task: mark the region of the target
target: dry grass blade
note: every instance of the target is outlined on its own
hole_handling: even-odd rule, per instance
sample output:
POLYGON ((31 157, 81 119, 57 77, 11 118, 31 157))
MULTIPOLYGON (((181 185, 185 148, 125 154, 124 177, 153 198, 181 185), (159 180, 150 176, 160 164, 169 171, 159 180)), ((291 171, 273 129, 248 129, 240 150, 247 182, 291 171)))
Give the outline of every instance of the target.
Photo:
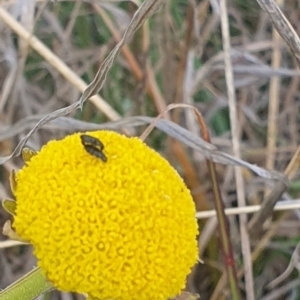
POLYGON ((296 59, 299 67, 300 67, 300 40, 296 32, 290 23, 284 15, 274 0, 257 0, 262 9, 267 13, 273 25, 281 36, 285 41, 290 48, 296 59))
POLYGON ((17 246, 24 245, 24 243, 19 241, 7 240, 5 241, 1 241, 0 244, 0 249, 10 248, 13 247, 17 246))
MULTIPOLYGON (((250 214, 256 212, 257 212, 261 209, 261 205, 251 205, 249 206, 233 208, 226 208, 225 210, 225 214, 229 216, 229 215, 250 214)), ((274 208, 274 211, 290 211, 298 209, 300 209, 300 201, 298 200, 293 200, 289 201, 278 201, 274 208)), ((213 217, 217 216, 216 215, 216 211, 214 210, 208 210, 206 211, 197 212, 195 216, 199 219, 203 219, 213 217)))
MULTIPOLYGON (((120 119, 117 123, 113 122, 108 122, 100 124, 92 123, 79 120, 67 117, 60 117, 47 122, 49 123, 44 124, 44 128, 51 129, 57 129, 69 131, 69 132, 82 131, 98 130, 105 129, 118 130, 125 127, 133 127, 143 125, 146 123, 139 120, 135 120, 129 117, 124 119, 120 119)), ((24 132, 31 129, 38 121, 45 117, 45 115, 34 115, 21 120, 12 126, 7 127, 0 131, 0 142, 6 140, 24 132)))
MULTIPOLYGON (((226 85, 227 89, 230 118, 233 152, 234 156, 237 158, 241 157, 240 151, 239 130, 239 126, 237 118, 237 104, 234 83, 234 78, 231 57, 231 46, 228 15, 226 0, 220 0, 221 16, 221 23, 223 43, 224 52, 225 72, 226 85)), ((251 258, 251 248, 249 234, 247 230, 247 216, 241 213, 240 220, 241 247, 244 267, 245 281, 246 298, 250 300, 255 300, 254 292, 253 269, 251 258)), ((244 185, 244 181, 241 168, 235 166, 234 170, 238 205, 242 207, 246 206, 245 192, 244 185)), ((238 286, 236 272, 235 268, 235 288, 231 287, 232 298, 237 299, 241 299, 240 293, 235 296, 234 292, 238 290, 238 286)))
MULTIPOLYGON (((128 117, 121 120, 99 124, 95 124, 64 117, 66 118, 56 118, 55 116, 49 120, 50 115, 43 118, 35 126, 18 145, 14 152, 10 155, 5 157, 0 157, 0 165, 3 164, 12 157, 19 155, 22 148, 32 133, 43 126, 47 124, 47 127, 51 126, 51 128, 67 129, 71 131, 78 131, 106 129, 119 130, 120 128, 136 126, 147 124, 155 123, 155 127, 188 146, 198 151, 207 158, 217 163, 241 166, 249 169, 260 177, 273 180, 278 180, 286 182, 286 178, 281 173, 274 171, 270 171, 236 158, 224 152, 220 151, 213 145, 206 142, 202 139, 186 129, 170 121, 163 119, 159 119, 143 116, 128 117)), ((10 132, 5 131, 0 134, 0 140, 4 140, 4 139, 20 133, 30 127, 40 116, 35 116, 22 121, 10 128, 10 132)), ((75 103, 76 106, 79 103, 75 103)), ((65 111, 66 108, 62 109, 65 111)))
MULTIPOLYGON (((123 44, 132 36, 148 17, 152 16, 161 6, 165 0, 146 0, 139 8, 133 17, 122 39, 111 52, 100 67, 94 79, 90 85, 86 88, 79 100, 71 105, 61 109, 59 109, 47 115, 41 119, 19 143, 11 155, 4 157, 0 158, 0 164, 4 163, 14 156, 20 155, 22 149, 32 134, 49 122, 63 116, 67 115, 76 109, 81 108, 84 102, 92 96, 99 92, 103 86, 107 75, 113 63, 117 57, 123 44)), ((5 16, 6 12, 0 6, 1 17, 5 16)))
MULTIPOLYGON (((277 142, 278 130, 278 115, 280 100, 280 78, 275 76, 271 78, 270 85, 269 95, 268 122, 267 145, 267 151, 268 153, 266 159, 266 168, 270 169, 274 169, 275 161, 275 155, 277 142)), ((272 54, 272 67, 275 69, 279 69, 281 62, 281 54, 280 43, 281 39, 279 33, 273 27, 273 34, 274 48, 272 54)), ((268 194, 269 190, 268 187, 265 191, 266 194, 268 194)), ((282 0, 277 0, 278 4, 281 4, 278 2, 282 0)))

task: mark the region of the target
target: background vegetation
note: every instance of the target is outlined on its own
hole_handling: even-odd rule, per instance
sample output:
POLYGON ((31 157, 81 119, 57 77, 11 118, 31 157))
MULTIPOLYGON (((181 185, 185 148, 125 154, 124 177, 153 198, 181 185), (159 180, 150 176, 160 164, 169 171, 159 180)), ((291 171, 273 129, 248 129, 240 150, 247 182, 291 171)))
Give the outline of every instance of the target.
MULTIPOLYGON (((212 143, 225 152, 232 154, 232 140, 225 72, 222 34, 220 20, 222 13, 218 1, 208 0, 195 1, 171 0, 140 29, 124 49, 110 71, 99 98, 85 103, 82 111, 74 111, 68 116, 75 119, 99 124, 124 117, 140 115, 154 117, 165 111, 168 104, 175 103, 191 104, 201 111, 211 134, 212 143), (105 101, 109 106, 103 106, 101 101, 105 101)), ((256 165, 283 172, 299 146, 300 119, 299 71, 294 57, 274 30, 267 16, 255 1, 228 0, 227 5, 232 49, 231 53, 237 104, 238 137, 240 141, 242 159, 256 165)), ((136 1, 58 1, 9 0, 0 2, 0 9, 7 10, 21 23, 23 28, 39 39, 75 73, 87 83, 91 82, 104 59, 117 43, 136 10, 136 1)), ((30 121, 32 116, 46 114, 76 102, 84 88, 79 82, 74 82, 71 70, 64 74, 31 48, 12 28, 2 21, 0 15, 0 156, 11 154, 17 143, 36 123, 30 121), (21 120, 25 120, 24 126, 16 132, 11 128, 21 120)), ((253 229, 250 238, 253 260, 253 279, 256 299, 300 299, 299 260, 299 212, 295 210, 288 213, 270 213, 262 231, 253 229)), ((147 143, 160 152, 177 168, 191 190, 198 212, 213 209, 212 187, 203 156, 169 138, 156 128, 147 139, 147 143)), ((187 291, 200 294, 202 299, 228 299, 227 284, 222 280, 225 272, 216 229, 216 219, 199 220, 201 233, 199 240, 202 264, 197 265, 188 279, 187 291)), ((30 270, 36 264, 30 246, 7 247, 0 243, 0 289, 5 287, 30 270)), ((247 169, 243 169, 244 188, 247 205, 259 205, 276 183, 258 178, 247 169)), ((237 207, 237 189, 232 166, 216 165, 222 194, 227 207, 237 207)), ((37 150, 50 139, 62 137, 75 130, 64 126, 59 128, 50 124, 33 135, 27 144, 37 150)), ((9 172, 22 166, 20 158, 15 158, 0 166, 0 198, 12 197, 8 182, 9 172)), ((199 129, 194 115, 188 110, 171 111, 168 116, 172 121, 185 127, 195 134, 199 134, 199 129)), ((238 267, 242 266, 242 256, 241 241, 246 238, 239 232, 239 219, 232 215, 229 219, 235 256, 238 267)), ((296 31, 300 32, 300 8, 297 0, 289 0, 284 3, 278 3, 296 31)), ((290 185, 280 200, 297 200, 300 196, 300 182, 299 171, 295 171, 290 185)), ((64 294, 54 291, 42 299, 83 299, 78 295, 64 294)), ((249 284, 240 271, 239 275, 241 291, 249 284)), ((0 227, 10 217, 0 208, 0 227)), ((140 135, 146 127, 136 127, 134 134, 140 135)), ((0 240, 7 238, 0 234, 0 240)))

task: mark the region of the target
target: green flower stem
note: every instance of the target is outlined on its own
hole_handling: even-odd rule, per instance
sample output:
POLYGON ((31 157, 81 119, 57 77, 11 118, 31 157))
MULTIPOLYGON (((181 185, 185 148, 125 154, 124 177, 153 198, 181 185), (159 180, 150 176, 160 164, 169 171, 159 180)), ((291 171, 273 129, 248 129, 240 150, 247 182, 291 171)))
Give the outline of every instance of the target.
POLYGON ((24 276, 12 284, 2 291, 0 293, 0 300, 14 300, 19 299, 26 300, 30 300, 34 299, 40 295, 50 291, 54 289, 51 283, 47 281, 40 268, 35 268, 24 276))

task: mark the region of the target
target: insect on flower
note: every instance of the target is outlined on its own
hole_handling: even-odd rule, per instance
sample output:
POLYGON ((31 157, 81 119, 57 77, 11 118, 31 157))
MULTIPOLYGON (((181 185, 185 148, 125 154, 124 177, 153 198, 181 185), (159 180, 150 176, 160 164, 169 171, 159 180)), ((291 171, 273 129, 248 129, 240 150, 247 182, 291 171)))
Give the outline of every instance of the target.
POLYGON ((83 134, 79 137, 81 138, 81 142, 87 152, 92 155, 100 159, 104 162, 107 162, 107 158, 103 152, 104 148, 104 146, 102 142, 98 139, 92 136, 84 134, 83 134))

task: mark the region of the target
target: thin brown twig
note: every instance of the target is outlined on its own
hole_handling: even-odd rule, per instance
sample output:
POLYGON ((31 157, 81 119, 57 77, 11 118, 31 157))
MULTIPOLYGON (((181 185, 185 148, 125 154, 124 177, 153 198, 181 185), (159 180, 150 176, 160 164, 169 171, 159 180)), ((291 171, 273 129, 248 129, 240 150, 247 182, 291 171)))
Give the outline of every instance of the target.
MULTIPOLYGON (((224 262, 228 276, 228 280, 231 292, 231 296, 233 300, 237 300, 241 299, 238 283, 237 275, 233 251, 232 243, 230 237, 230 231, 229 227, 228 220, 225 213, 225 207, 222 198, 221 194, 220 189, 216 175, 216 170, 215 163, 210 160, 206 159, 208 169, 211 181, 213 187, 214 197, 214 203, 218 220, 218 227, 220 235, 220 242, 223 255, 224 262)), ((210 136, 206 125, 204 120, 202 116, 198 110, 194 110, 200 127, 201 127, 202 135, 203 139, 211 144, 210 136)))

